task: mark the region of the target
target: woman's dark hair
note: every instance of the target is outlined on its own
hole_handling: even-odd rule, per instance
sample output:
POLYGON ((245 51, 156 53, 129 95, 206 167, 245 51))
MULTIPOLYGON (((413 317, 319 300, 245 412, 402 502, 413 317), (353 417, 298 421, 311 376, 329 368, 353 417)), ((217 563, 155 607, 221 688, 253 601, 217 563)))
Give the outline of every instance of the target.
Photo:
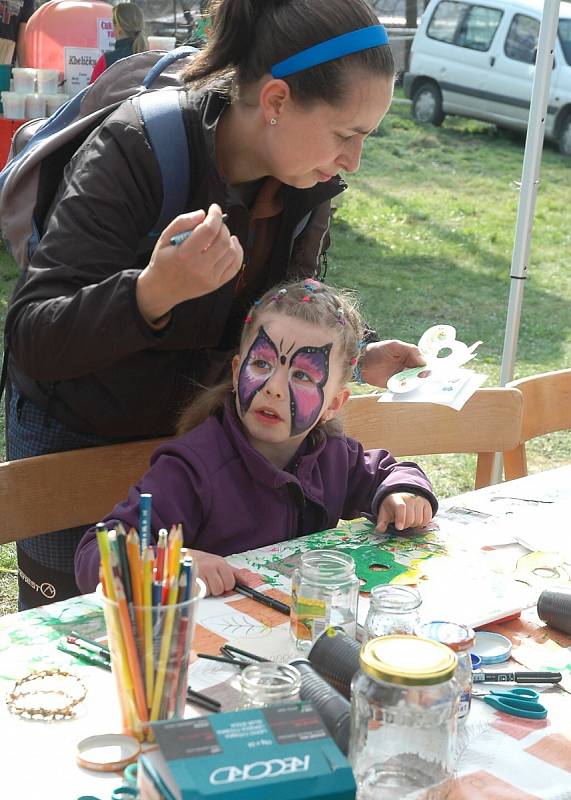
MULTIPOLYGON (((334 331, 341 353, 343 369, 341 379, 344 383, 350 380, 362 346, 365 327, 355 296, 351 292, 307 279, 283 284, 268 291, 254 304, 247 315, 242 333, 240 345, 241 351, 258 317, 269 311, 318 326, 326 326, 334 331)), ((232 380, 228 379, 200 393, 182 413, 177 426, 177 433, 181 435, 193 429, 221 408, 232 387, 232 380)), ((335 417, 319 427, 329 435, 338 435, 343 428, 335 417)))
MULTIPOLYGON (((212 19, 212 29, 207 45, 192 61, 183 74, 184 80, 199 86, 217 79, 231 78, 238 88, 253 83, 269 72, 273 65, 303 50, 340 35, 362 28, 378 24, 377 18, 365 0, 211 0, 207 10, 212 19)), ((350 91, 352 70, 358 69, 389 78, 394 76, 395 66, 389 45, 380 45, 299 72, 285 78, 289 86, 294 100, 302 105, 320 101, 334 105, 340 103, 350 91)))

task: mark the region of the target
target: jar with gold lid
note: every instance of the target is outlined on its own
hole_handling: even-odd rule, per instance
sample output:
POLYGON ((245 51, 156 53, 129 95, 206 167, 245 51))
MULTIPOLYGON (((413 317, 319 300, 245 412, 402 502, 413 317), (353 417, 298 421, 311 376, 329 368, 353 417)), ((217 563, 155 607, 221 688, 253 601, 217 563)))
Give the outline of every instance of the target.
POLYGON ((449 647, 435 641, 410 635, 390 635, 372 639, 363 647, 360 657, 360 669, 353 679, 351 688, 352 712, 349 756, 357 783, 359 800, 402 800, 449 778, 453 772, 459 696, 459 688, 454 676, 457 665, 457 656, 449 647))

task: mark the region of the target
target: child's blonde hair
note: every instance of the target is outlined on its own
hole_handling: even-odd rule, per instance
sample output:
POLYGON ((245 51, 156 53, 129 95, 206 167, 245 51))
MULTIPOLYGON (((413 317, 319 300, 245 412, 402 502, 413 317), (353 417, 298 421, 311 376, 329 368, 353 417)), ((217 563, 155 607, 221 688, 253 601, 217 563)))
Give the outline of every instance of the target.
POLYGON ((133 2, 124 2, 114 6, 112 10, 112 20, 115 26, 119 26, 126 38, 133 39, 133 53, 137 53, 148 50, 148 42, 144 32, 144 18, 142 10, 133 2))
MULTIPOLYGON (((281 284, 268 291, 252 306, 245 319, 240 342, 241 352, 256 321, 266 312, 280 314, 315 325, 327 327, 335 331, 336 341, 340 347, 340 357, 342 361, 342 384, 350 380, 362 347, 365 327, 354 293, 323 284, 312 279, 281 284)), ((232 380, 228 379, 213 387, 205 389, 193 400, 181 414, 177 428, 178 435, 192 430, 221 408, 227 395, 232 388, 232 380)), ((340 424, 334 419, 322 426, 327 434, 338 434, 341 430, 340 424)))

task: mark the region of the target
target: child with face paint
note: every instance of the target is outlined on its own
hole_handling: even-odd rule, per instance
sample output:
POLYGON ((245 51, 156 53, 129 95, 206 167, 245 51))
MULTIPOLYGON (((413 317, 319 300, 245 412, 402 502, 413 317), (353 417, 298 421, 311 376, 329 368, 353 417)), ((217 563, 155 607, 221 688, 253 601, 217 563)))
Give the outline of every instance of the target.
MULTIPOLYGON (((413 462, 398 462, 385 450, 364 451, 358 442, 345 436, 336 416, 351 395, 347 387, 362 348, 363 324, 352 296, 311 279, 271 290, 256 302, 246 317, 238 355, 234 356, 232 381, 207 390, 182 413, 178 429, 180 436, 160 446, 153 455, 149 471, 104 520, 108 527, 119 521, 127 527, 138 526, 140 493, 149 492, 153 495, 152 534, 181 522, 185 540, 212 595, 231 590, 239 571, 228 565, 223 556, 334 527, 338 521, 366 515, 375 520, 380 532, 392 521, 399 530, 429 523, 438 506, 425 473, 413 462)), ((81 540, 75 560, 77 582, 83 592, 93 590, 98 580, 99 560, 94 527, 81 540)))

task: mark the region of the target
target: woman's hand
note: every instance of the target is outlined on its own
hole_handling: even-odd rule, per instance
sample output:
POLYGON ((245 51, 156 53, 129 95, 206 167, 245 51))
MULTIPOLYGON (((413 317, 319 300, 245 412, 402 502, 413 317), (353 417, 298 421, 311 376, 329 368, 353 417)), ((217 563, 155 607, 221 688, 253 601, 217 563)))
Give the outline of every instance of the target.
POLYGON ((369 384, 381 387, 385 387, 388 379, 393 375, 405 369, 424 365, 426 362, 417 346, 397 340, 389 340, 381 342, 375 342, 368 344, 360 362, 361 373, 364 380, 369 384))
POLYGON ((220 207, 213 203, 206 214, 201 210, 178 216, 162 233, 153 251, 149 264, 141 273, 137 281, 136 296, 139 309, 145 320, 155 328, 165 327, 169 320, 169 313, 177 304, 214 292, 234 277, 240 269, 243 261, 243 250, 236 236, 231 235, 223 221, 220 207), (191 229, 193 234, 178 246, 171 245, 170 237, 191 229))
POLYGON ((394 492, 385 497, 378 511, 376 530, 381 533, 385 532, 389 523, 393 522, 396 529, 401 530, 428 525, 433 515, 431 504, 425 497, 406 492, 394 492))
POLYGON ((233 567, 221 556, 208 553, 204 551, 191 549, 190 552, 193 558, 193 566, 197 569, 199 577, 206 583, 207 595, 219 596, 234 588, 236 579, 239 578, 241 570, 233 567))

